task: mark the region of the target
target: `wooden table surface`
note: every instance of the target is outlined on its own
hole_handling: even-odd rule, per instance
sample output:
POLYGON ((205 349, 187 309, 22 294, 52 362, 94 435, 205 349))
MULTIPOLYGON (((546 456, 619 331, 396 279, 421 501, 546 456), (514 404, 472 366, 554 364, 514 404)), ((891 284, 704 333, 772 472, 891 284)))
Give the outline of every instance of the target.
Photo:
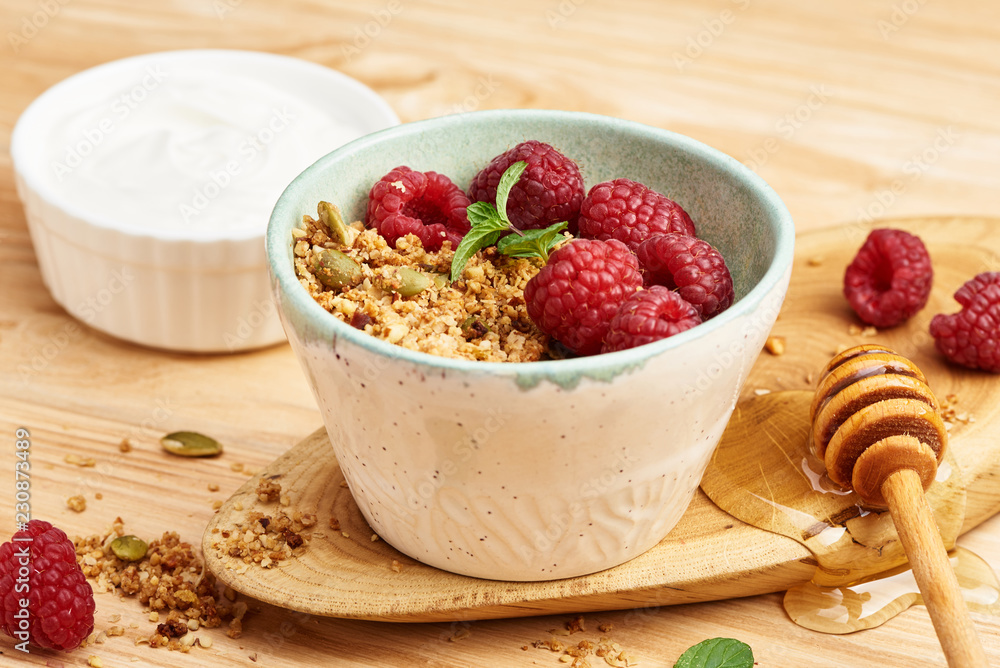
MULTIPOLYGON (((246 478, 229 464, 261 468, 321 425, 319 413, 288 346, 232 356, 190 356, 139 348, 98 333, 69 318, 44 289, 15 189, 9 152, 10 131, 22 110, 45 89, 80 70, 114 59, 159 50, 205 47, 252 49, 296 56, 341 70, 380 92, 405 122, 462 110, 514 107, 561 108, 620 116, 684 133, 738 158, 768 180, 789 206, 800 232, 879 219, 937 215, 996 216, 1000 175, 1000 5, 980 0, 893 0, 805 3, 788 0, 618 0, 509 0, 503 4, 446 0, 167 0, 0 0, 0 428, 0 465, 14 468, 14 429, 26 426, 33 436, 32 513, 78 534, 103 531, 118 514, 134 532, 152 536, 169 529, 196 545, 217 501, 227 498, 246 478), (180 428, 212 433, 229 447, 223 460, 179 464, 159 453, 158 436, 180 428), (89 501, 84 513, 67 510, 64 499, 79 492, 89 501), (95 457, 97 467, 81 468, 64 461, 69 453, 95 457), (126 457, 116 447, 125 436, 136 448, 126 457)), ((529 646, 566 620, 562 617, 410 625, 311 618, 267 606, 253 606, 239 641, 216 632, 214 647, 186 654, 134 645, 135 636, 152 631, 137 602, 98 595, 98 630, 116 613, 141 628, 65 657, 37 650, 26 657, 0 639, 0 664, 82 665, 94 654, 107 666, 320 666, 559 666, 557 655, 529 646)), ((597 623, 613 624, 609 635, 646 667, 671 666, 684 649, 706 638, 730 635, 750 643, 761 666, 931 666, 945 662, 924 607, 913 608, 879 628, 846 636, 820 635, 792 624, 775 594, 718 602, 587 615, 587 638, 598 639, 597 623)), ((995 517, 959 540, 1000 570, 1000 518, 995 517)), ((1000 622, 996 616, 974 616, 994 665, 1000 666, 1000 622)), ((13 532, 13 475, 0 476, 0 538, 13 532)))

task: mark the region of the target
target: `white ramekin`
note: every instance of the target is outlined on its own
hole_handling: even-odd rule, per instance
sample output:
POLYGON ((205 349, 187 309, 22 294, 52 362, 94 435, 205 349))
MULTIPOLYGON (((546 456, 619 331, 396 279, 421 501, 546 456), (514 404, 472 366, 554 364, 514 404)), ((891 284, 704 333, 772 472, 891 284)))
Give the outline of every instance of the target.
MULTIPOLYGON (((75 75, 48 89, 27 108, 17 122, 10 144, 19 195, 23 204, 43 280, 56 302, 77 318, 96 329, 134 343, 178 351, 207 353, 246 350, 284 341, 284 334, 271 298, 264 238, 270 210, 259 211, 259 223, 239 231, 209 235, 159 229, 154 225, 140 227, 127 220, 96 214, 67 197, 44 171, 52 168, 45 147, 68 102, 78 102, 81 96, 94 96, 95 102, 136 80, 136 76, 152 67, 170 67, 182 72, 195 66, 199 72, 238 73, 277 88, 329 113, 331 121, 351 126, 359 136, 400 123, 398 117, 383 99, 358 81, 320 65, 285 56, 256 52, 224 50, 188 50, 147 54, 107 63, 75 75)), ((324 146, 316 157, 337 147, 324 146)))

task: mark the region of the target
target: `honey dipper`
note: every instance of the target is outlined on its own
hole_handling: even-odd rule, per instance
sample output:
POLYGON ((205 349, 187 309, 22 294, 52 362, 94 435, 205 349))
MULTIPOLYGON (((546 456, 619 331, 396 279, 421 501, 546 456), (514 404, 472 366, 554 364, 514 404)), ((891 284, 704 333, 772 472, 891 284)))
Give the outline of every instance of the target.
POLYGON ((823 372, 811 406, 813 449, 825 464, 829 478, 842 487, 853 489, 870 507, 888 507, 916 581, 950 667, 982 668, 988 665, 931 510, 923 493, 934 479, 947 445, 947 433, 938 411, 938 403, 922 372, 909 360, 883 345, 869 344, 849 348, 832 359, 823 372))

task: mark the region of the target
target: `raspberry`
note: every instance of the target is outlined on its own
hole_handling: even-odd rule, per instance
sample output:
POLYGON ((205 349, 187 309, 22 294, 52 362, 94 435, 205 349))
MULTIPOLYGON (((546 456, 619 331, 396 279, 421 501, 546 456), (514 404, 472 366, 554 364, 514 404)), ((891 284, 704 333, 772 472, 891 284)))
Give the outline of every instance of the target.
POLYGON ((634 251, 640 243, 656 233, 678 232, 695 237, 695 227, 689 216, 679 204, 642 184, 626 178, 620 178, 593 186, 583 201, 580 212, 579 226, 580 236, 605 240, 614 238, 621 241, 634 251))
POLYGON ((929 255, 920 238, 902 230, 882 228, 872 231, 845 272, 844 293, 851 307, 865 323, 881 328, 892 327, 903 322, 918 312, 927 302, 931 289, 933 273, 929 255))
POLYGON ((950 361, 966 367, 1000 373, 1000 272, 987 272, 978 275, 964 284, 954 295, 955 299, 963 307, 961 311, 952 315, 938 314, 930 322, 930 334, 934 337, 936 347, 950 361))
POLYGON ((541 229, 562 221, 568 222, 568 230, 575 235, 580 207, 585 192, 583 179, 576 164, 550 145, 531 139, 518 145, 495 158, 473 178, 468 190, 468 198, 473 202, 482 201, 495 204, 498 184, 503 173, 511 164, 524 160, 527 164, 526 169, 511 190, 507 201, 507 215, 512 224, 519 229, 541 229))
POLYGON ((470 202, 461 189, 446 176, 432 171, 419 172, 404 166, 395 168, 374 184, 370 192, 367 213, 367 223, 369 227, 375 227, 391 246, 395 246, 396 241, 407 234, 414 234, 420 239, 425 249, 430 251, 439 250, 444 240, 450 241, 453 248, 457 247, 463 236, 470 228, 465 211, 470 202))
POLYGON ((693 306, 703 320, 707 320, 729 307, 734 299, 733 282, 723 256, 707 242, 692 236, 677 233, 656 234, 638 245, 636 252, 646 286, 661 285, 669 289, 676 289, 684 300, 693 306))
POLYGON ((577 239, 559 248, 550 255, 548 263, 525 285, 524 296, 529 315, 542 332, 549 335, 577 354, 588 355, 599 353, 609 324, 621 303, 641 286, 642 282, 635 257, 622 242, 577 239))
POLYGON ((627 298, 621 305, 610 323, 602 349, 602 353, 612 352, 631 348, 669 337, 689 329, 701 323, 702 319, 694 306, 683 299, 678 293, 660 285, 653 285, 647 289, 638 291, 627 298))
POLYGON ((26 527, 15 534, 12 540, 0 547, 0 629, 23 642, 27 640, 40 647, 61 650, 74 650, 93 630, 95 605, 92 590, 76 560, 75 547, 64 532, 45 521, 31 520, 26 527), (21 604, 21 599, 28 599, 27 617, 21 604))

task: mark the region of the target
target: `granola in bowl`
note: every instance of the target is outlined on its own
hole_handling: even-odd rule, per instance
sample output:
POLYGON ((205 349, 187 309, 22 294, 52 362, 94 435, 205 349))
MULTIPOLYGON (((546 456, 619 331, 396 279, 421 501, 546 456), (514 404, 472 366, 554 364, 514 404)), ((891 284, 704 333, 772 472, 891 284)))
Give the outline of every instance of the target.
POLYGON ((406 348, 445 357, 494 362, 527 362, 549 358, 548 337, 537 329, 527 312, 522 292, 529 279, 540 270, 537 260, 503 256, 493 246, 471 257, 461 280, 450 284, 447 279, 454 254, 448 241, 437 251, 427 251, 413 234, 399 238, 393 248, 375 229, 366 229, 361 221, 345 226, 327 203, 320 204, 318 218, 304 216, 304 227, 293 230, 296 273, 301 283, 317 303, 340 320, 371 335, 406 348), (324 277, 322 254, 336 249, 357 263, 346 286, 340 277, 333 281, 338 287, 330 287, 329 273, 324 277), (331 233, 330 224, 338 228, 338 233, 331 233))

